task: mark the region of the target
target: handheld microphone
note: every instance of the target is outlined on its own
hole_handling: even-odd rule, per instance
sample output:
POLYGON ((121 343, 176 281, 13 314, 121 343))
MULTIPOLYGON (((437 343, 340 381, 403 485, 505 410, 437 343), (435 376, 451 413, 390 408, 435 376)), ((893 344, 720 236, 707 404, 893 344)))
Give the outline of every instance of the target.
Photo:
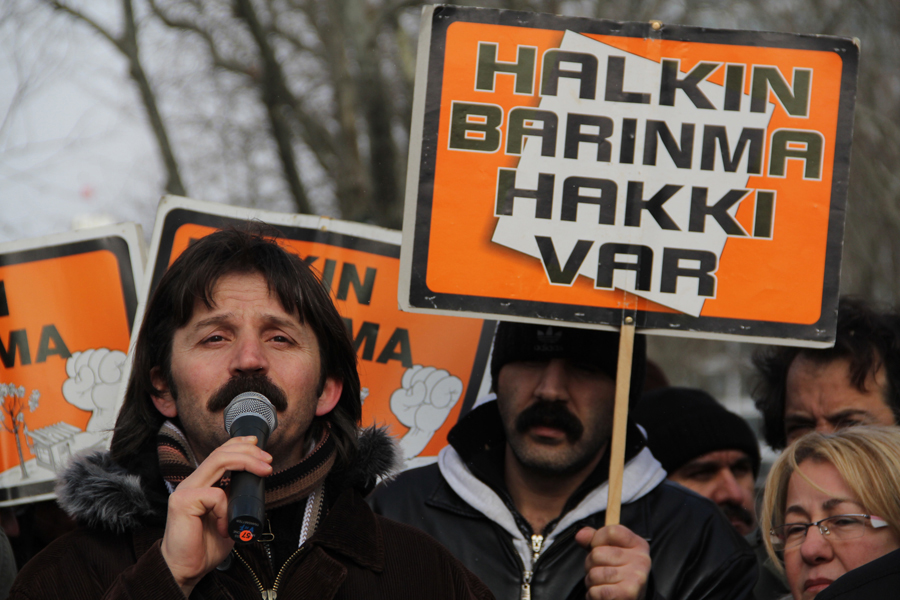
MULTIPOLYGON (((262 478, 248 471, 233 471, 231 475, 228 508, 228 530, 230 537, 239 543, 247 543, 255 541, 264 530, 265 518, 265 486, 262 478)), ((277 427, 276 410, 269 400, 258 392, 245 392, 236 396, 224 410, 225 429, 232 438, 252 435, 257 437, 257 446, 264 450, 270 433, 277 427)))

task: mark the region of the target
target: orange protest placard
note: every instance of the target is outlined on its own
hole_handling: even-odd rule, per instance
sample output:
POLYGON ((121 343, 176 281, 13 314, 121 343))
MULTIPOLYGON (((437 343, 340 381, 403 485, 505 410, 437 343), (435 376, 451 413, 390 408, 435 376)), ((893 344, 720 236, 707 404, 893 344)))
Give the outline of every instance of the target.
POLYGON ((151 254, 153 272, 147 289, 153 289, 167 267, 192 241, 223 227, 238 226, 252 217, 273 225, 284 235, 278 241, 289 251, 297 255, 321 276, 346 324, 357 352, 363 399, 362 425, 387 425, 398 439, 409 466, 431 462, 446 443, 447 434, 461 413, 471 407, 480 391, 495 323, 472 319, 399 312, 396 299, 399 271, 399 235, 396 231, 322 218, 257 211, 168 197, 160 206, 151 254))
POLYGON ((115 420, 131 331, 138 300, 135 282, 142 278, 142 240, 135 225, 122 225, 79 234, 66 234, 0 246, 0 394, 2 426, 0 433, 0 505, 9 505, 52 495, 56 473, 74 453, 92 448, 104 448, 115 420))
POLYGON ((588 326, 620 325, 626 296, 637 300, 635 321, 642 332, 827 346, 834 335, 858 48, 851 40, 830 37, 714 30, 646 23, 624 23, 439 5, 428 10, 423 19, 404 231, 400 301, 405 310, 498 317, 513 320, 555 320, 588 326))

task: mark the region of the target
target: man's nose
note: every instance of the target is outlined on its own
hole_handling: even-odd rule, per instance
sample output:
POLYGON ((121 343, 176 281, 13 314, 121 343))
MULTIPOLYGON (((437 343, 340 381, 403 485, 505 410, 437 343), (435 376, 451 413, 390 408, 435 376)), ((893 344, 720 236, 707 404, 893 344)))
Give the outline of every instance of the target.
POLYGON ((232 373, 266 373, 268 368, 268 363, 263 342, 257 338, 249 336, 238 339, 236 345, 231 367, 232 373))
POLYGON ((743 506, 745 502, 743 489, 739 484, 733 473, 728 469, 721 469, 716 477, 712 500, 718 504, 729 502, 743 506))
POLYGON ((828 562, 834 558, 834 553, 833 548, 830 542, 821 532, 817 526, 812 526, 808 528, 806 536, 799 549, 801 553, 801 558, 808 564, 816 564, 828 562))
POLYGON ((541 373, 541 377, 535 390, 535 395, 546 400, 563 400, 567 399, 567 382, 566 365, 564 359, 550 359, 544 366, 541 373))
POLYGON ((822 434, 827 434, 836 432, 839 429, 832 424, 832 423, 825 419, 818 419, 815 426, 815 431, 822 434))

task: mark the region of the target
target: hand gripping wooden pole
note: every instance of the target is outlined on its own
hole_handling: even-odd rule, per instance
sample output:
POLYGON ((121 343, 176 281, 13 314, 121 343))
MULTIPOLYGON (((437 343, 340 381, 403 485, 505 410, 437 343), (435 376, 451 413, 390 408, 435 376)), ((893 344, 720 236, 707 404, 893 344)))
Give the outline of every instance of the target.
POLYGON ((610 455, 608 504, 605 521, 606 525, 618 524, 620 519, 622 490, 623 484, 626 431, 628 413, 635 327, 634 317, 626 316, 621 326, 617 368, 615 401, 610 455))

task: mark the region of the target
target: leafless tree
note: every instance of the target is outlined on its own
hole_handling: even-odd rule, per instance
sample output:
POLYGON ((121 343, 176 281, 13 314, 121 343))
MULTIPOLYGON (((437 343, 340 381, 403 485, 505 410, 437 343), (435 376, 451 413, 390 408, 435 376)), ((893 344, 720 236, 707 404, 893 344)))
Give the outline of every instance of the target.
POLYGON ((22 438, 27 431, 27 427, 24 414, 27 407, 30 412, 37 410, 41 393, 34 389, 26 401, 25 394, 25 388, 11 383, 7 384, 0 383, 0 427, 14 435, 19 460, 19 464, 23 479, 27 479, 29 475, 25 465, 25 460, 22 448, 22 438))
POLYGON ((397 21, 412 2, 391 0, 337 0, 330 2, 299 0, 177 2, 170 0, 147 0, 151 11, 160 22, 196 41, 203 49, 203 58, 211 71, 234 87, 253 89, 265 120, 258 124, 266 129, 285 186, 297 212, 313 212, 309 190, 327 188, 342 218, 399 227, 402 211, 403 145, 408 134, 412 71, 396 67, 414 62, 410 53, 414 47, 397 21))
POLYGON ((132 0, 120 0, 121 18, 121 31, 116 33, 104 25, 87 11, 74 4, 57 0, 40 0, 53 9, 68 14, 77 21, 89 27, 116 48, 128 61, 130 76, 138 90, 145 113, 156 141, 167 175, 165 187, 166 192, 179 195, 186 195, 186 190, 180 177, 178 164, 170 142, 166 124, 160 113, 155 92, 146 74, 141 57, 137 23, 132 0))
MULTIPOLYGON (((169 135, 156 137, 169 174, 167 186, 175 186, 179 170, 198 198, 300 212, 320 213, 397 228, 401 221, 419 9, 423 3, 405 0, 120 0, 118 28, 95 22, 75 0, 29 0, 58 8, 62 14, 90 27, 126 57, 152 127, 169 135)), ((895 167, 900 158, 900 72, 894 64, 900 52, 900 5, 893 0, 630 0, 464 0, 460 4, 629 21, 659 20, 687 25, 847 36, 860 38, 861 55, 845 234, 841 290, 885 302, 897 302, 900 274, 900 209, 897 202, 900 183, 895 167)), ((674 383, 709 384, 729 369, 744 369, 752 347, 660 338, 653 342, 674 383), (718 370, 704 371, 695 365, 704 357, 729 357, 718 370)))

